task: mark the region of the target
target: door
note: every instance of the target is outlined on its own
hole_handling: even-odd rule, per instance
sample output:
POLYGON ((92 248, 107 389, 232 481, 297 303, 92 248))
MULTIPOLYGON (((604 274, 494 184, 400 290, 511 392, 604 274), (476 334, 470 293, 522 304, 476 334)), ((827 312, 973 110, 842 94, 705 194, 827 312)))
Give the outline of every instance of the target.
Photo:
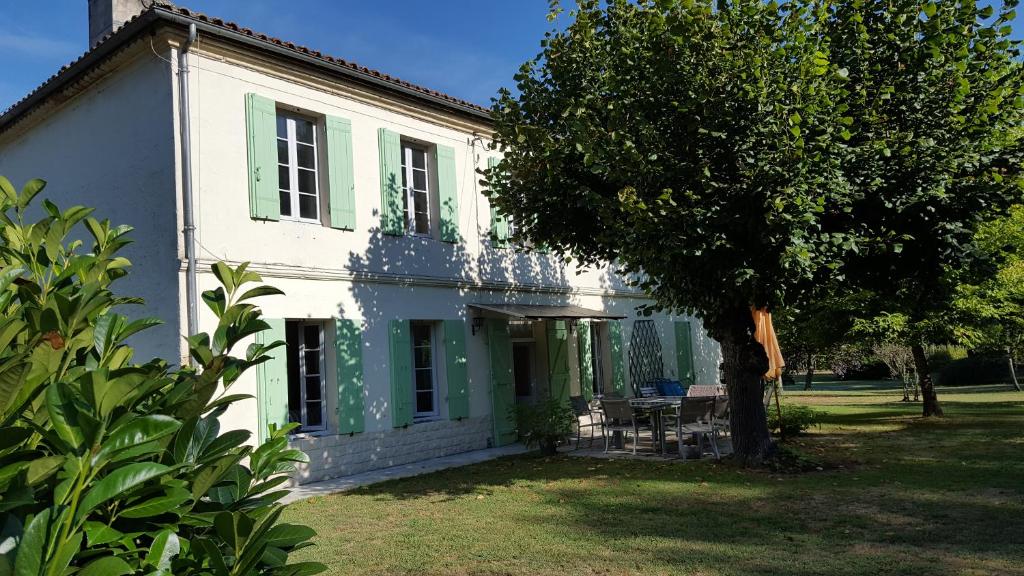
POLYGON ((513 345, 513 375, 516 401, 520 403, 527 400, 533 396, 534 392, 534 355, 533 350, 534 344, 530 342, 515 342, 513 345))
POLYGON ((593 376, 591 384, 592 388, 592 392, 594 396, 600 396, 604 394, 603 386, 605 381, 604 376, 604 350, 600 325, 593 322, 590 326, 591 333, 590 338, 591 352, 590 359, 592 363, 592 372, 593 376))
POLYGON ((486 324, 491 368, 492 405, 495 445, 500 447, 517 441, 517 427, 514 414, 515 396, 513 369, 513 349, 507 321, 494 319, 488 319, 486 324))

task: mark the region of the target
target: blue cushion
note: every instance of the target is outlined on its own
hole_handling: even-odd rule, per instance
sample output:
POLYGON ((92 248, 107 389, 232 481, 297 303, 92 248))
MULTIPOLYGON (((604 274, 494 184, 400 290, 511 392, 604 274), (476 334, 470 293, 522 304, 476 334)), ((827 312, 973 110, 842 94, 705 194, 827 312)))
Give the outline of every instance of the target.
POLYGON ((658 395, 665 396, 685 396, 685 391, 682 386, 681 382, 672 380, 664 380, 657 382, 658 395))

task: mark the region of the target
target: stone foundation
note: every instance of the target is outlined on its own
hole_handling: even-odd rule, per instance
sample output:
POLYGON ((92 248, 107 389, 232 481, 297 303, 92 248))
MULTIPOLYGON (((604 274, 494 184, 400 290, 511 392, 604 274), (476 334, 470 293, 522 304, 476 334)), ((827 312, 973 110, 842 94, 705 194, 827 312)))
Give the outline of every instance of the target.
POLYGON ((487 448, 491 441, 492 431, 490 418, 473 418, 460 421, 440 420, 413 424, 406 428, 346 435, 332 435, 297 437, 290 442, 291 447, 301 450, 309 456, 309 464, 300 466, 293 479, 293 484, 302 484, 346 476, 371 470, 410 463, 465 452, 487 448))

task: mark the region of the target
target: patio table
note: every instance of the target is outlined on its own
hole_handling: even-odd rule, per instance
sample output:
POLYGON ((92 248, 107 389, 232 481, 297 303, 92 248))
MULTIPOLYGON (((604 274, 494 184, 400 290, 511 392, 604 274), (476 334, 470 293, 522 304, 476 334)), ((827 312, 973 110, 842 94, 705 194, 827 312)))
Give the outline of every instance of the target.
POLYGON ((629 400, 631 407, 637 412, 648 414, 652 419, 652 435, 663 455, 666 450, 662 420, 663 412, 667 409, 678 407, 682 401, 682 397, 653 396, 655 397, 633 398, 629 400))

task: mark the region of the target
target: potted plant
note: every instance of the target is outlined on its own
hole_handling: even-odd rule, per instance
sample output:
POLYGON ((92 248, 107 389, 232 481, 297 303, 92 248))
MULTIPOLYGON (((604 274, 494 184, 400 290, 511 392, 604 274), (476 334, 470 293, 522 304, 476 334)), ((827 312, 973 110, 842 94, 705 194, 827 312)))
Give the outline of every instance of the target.
POLYGON ((547 399, 532 405, 521 405, 516 407, 516 417, 519 430, 527 447, 538 446, 543 455, 552 455, 556 454, 558 443, 571 435, 575 421, 575 417, 569 407, 561 401, 556 399, 547 399))

